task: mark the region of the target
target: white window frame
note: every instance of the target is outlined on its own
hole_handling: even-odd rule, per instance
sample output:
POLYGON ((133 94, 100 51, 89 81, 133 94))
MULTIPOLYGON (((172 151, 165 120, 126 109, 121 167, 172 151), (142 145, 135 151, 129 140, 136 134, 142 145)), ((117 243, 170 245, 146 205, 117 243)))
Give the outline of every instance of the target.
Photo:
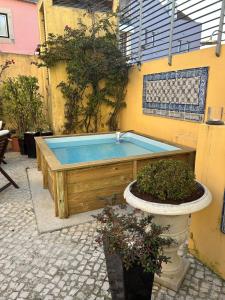
POLYGON ((0 37, 0 44, 9 44, 14 43, 14 33, 13 26, 12 13, 10 9, 2 8, 0 6, 0 13, 3 14, 7 15, 8 27, 8 32, 9 36, 8 38, 6 37, 0 37))

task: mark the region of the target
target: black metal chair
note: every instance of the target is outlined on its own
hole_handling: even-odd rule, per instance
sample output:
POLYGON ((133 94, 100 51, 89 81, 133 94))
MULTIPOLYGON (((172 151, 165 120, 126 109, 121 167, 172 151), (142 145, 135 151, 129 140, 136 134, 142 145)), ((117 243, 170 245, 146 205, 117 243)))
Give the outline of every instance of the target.
MULTIPOLYGON (((5 126, 5 124, 1 119, 0 121, 0 132, 2 132, 5 126)), ((5 164, 7 164, 7 161, 6 163, 5 158, 2 162, 5 164)))
POLYGON ((5 130, 1 132, 0 133, 0 172, 9 182, 7 184, 0 188, 0 192, 2 191, 11 185, 12 185, 16 188, 20 188, 19 187, 6 172, 2 169, 1 164, 2 163, 4 162, 4 157, 7 147, 9 141, 9 137, 10 137, 9 131, 5 130))

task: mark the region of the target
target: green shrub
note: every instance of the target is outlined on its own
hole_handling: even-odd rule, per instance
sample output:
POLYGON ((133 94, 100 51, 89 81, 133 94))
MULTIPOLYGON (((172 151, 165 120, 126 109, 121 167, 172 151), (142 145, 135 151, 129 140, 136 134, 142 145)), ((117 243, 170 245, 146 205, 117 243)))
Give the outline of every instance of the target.
POLYGON ((21 75, 13 78, 7 78, 3 83, 2 93, 3 101, 3 112, 5 117, 16 130, 18 135, 22 136, 24 132, 32 130, 36 131, 41 128, 46 124, 46 117, 43 111, 44 111, 42 97, 39 92, 39 87, 37 78, 30 76, 21 75))
POLYGON ((188 164, 184 162, 179 160, 165 160, 159 160, 150 164, 146 166, 138 173, 137 180, 137 186, 139 191, 142 192, 147 193, 154 197, 164 201, 169 200, 180 200, 185 198, 189 196, 196 190, 197 186, 195 181, 195 177, 194 173, 188 164))
POLYGON ((99 235, 96 239, 96 242, 101 245, 105 243, 105 254, 118 254, 122 260, 124 266, 127 270, 136 264, 141 266, 146 272, 150 272, 160 274, 162 265, 162 263, 169 263, 170 257, 165 256, 164 248, 172 245, 175 241, 168 237, 163 236, 168 230, 170 226, 163 226, 155 224, 152 215, 145 215, 142 211, 142 213, 135 211, 128 213, 125 211, 123 213, 117 209, 110 206, 107 206, 103 211, 96 216, 93 216, 97 219, 99 226, 97 230, 99 235))
POLYGON ((2 79, 6 70, 13 64, 15 64, 14 60, 5 60, 0 66, 0 120, 3 120, 4 119, 3 110, 3 104, 2 91, 2 87, 3 79, 2 79))

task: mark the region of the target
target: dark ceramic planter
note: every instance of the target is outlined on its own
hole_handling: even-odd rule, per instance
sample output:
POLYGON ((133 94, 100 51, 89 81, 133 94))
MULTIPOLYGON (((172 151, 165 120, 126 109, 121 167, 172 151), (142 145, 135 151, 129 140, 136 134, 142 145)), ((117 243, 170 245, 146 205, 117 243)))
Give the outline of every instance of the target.
POLYGON ((38 132, 25 132, 24 134, 24 138, 25 146, 27 150, 28 157, 31 158, 36 158, 36 150, 35 139, 33 139, 37 136, 40 136, 40 133, 38 132))
POLYGON ((154 280, 154 273, 146 273, 141 266, 137 265, 133 265, 129 270, 126 270, 123 264, 119 255, 115 254, 111 254, 107 253, 105 244, 104 247, 108 277, 111 295, 113 300, 151 300, 152 289, 154 280))
POLYGON ((53 132, 51 131, 43 131, 41 132, 26 132, 24 135, 25 146, 27 150, 28 157, 31 158, 36 158, 36 148, 35 137, 40 136, 52 136, 53 134, 53 132))
POLYGON ((18 141, 20 150, 20 154, 23 155, 27 155, 27 151, 25 143, 24 138, 18 138, 18 141))

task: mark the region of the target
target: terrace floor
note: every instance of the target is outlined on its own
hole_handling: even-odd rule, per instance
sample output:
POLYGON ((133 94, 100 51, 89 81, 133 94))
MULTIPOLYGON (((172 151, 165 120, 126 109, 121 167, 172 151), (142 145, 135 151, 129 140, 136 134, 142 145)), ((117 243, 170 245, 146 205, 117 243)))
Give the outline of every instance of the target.
MULTIPOLYGON (((39 299, 48 300, 52 299, 79 300, 110 299, 103 250, 95 247, 96 225, 95 221, 50 233, 38 234, 27 175, 26 168, 33 168, 37 165, 35 161, 14 153, 8 153, 7 158, 8 164, 4 167, 20 187, 19 191, 11 187, 0 193, 0 300, 21 299, 39 299)), ((189 254, 186 255, 192 264, 178 294, 158 285, 154 285, 153 295, 152 299, 177 299, 181 300, 204 299, 210 299, 225 300, 225 282, 189 254)), ((4 181, 0 174, 0 183, 4 181)))

